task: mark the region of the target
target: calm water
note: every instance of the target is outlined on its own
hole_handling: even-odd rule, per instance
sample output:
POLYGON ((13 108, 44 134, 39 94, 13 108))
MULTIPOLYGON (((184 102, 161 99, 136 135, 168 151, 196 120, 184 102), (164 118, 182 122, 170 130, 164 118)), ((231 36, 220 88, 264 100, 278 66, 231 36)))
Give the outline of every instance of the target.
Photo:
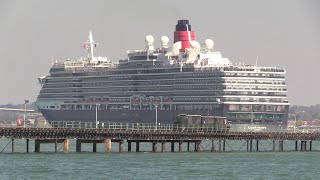
MULTIPOLYGON (((209 152, 193 153, 195 152, 173 153, 168 152, 162 153, 142 152, 138 153, 134 152, 130 153, 125 152, 120 154, 116 152, 117 148, 114 142, 113 147, 114 153, 103 153, 104 148, 102 144, 98 146, 98 153, 91 153, 92 146, 88 145, 83 145, 83 150, 88 152, 74 153, 74 142, 70 142, 70 153, 64 154, 61 150, 61 145, 59 145, 59 153, 53 153, 54 145, 50 144, 41 146, 42 153, 24 153, 25 149, 25 141, 21 140, 16 142, 16 153, 12 154, 10 140, 2 139, 0 142, 0 151, 3 150, 0 154, 0 162, 1 168, 0 175, 0 179, 90 179, 195 179, 320 179, 320 151, 310 152, 233 152, 213 153, 209 152)), ((144 144, 139 147, 143 150, 151 150, 151 144, 144 144)), ((35 151, 32 142, 30 145, 30 151, 35 151)), ((263 147, 268 147, 267 142, 263 147)), ((238 147, 242 147, 241 142, 238 147)), ((169 149, 169 143, 166 148, 169 149)))

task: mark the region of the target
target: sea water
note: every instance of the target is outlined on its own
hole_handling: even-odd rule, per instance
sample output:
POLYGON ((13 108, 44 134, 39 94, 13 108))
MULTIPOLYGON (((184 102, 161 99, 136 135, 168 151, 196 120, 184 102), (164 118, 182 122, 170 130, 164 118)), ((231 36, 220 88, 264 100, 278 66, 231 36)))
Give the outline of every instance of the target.
MULTIPOLYGON (((63 153, 61 143, 58 147, 58 153, 54 153, 54 144, 41 144, 41 153, 34 153, 34 141, 30 141, 30 153, 26 153, 26 147, 25 140, 15 140, 15 153, 11 153, 11 139, 0 139, 0 179, 104 179, 247 179, 320 179, 320 144, 313 142, 314 151, 292 151, 290 142, 285 143, 285 152, 276 152, 266 151, 270 146, 270 142, 266 142, 259 144, 260 152, 246 152, 246 148, 242 142, 228 142, 226 152, 217 152, 217 147, 215 147, 215 152, 210 152, 211 144, 202 143, 202 149, 207 150, 199 153, 193 152, 186 152, 186 146, 183 147, 184 152, 180 153, 170 153, 170 144, 167 144, 167 151, 163 153, 160 152, 156 153, 151 152, 152 147, 151 143, 140 144, 140 150, 145 152, 128 152, 118 153, 118 143, 113 143, 112 152, 108 153, 103 152, 105 147, 102 143, 97 146, 97 153, 92 153, 92 144, 83 144, 81 153, 75 153, 75 140, 70 141, 70 153, 63 153)), ((160 143, 158 150, 162 147, 160 143)), ((132 150, 136 150, 133 145, 132 150)))

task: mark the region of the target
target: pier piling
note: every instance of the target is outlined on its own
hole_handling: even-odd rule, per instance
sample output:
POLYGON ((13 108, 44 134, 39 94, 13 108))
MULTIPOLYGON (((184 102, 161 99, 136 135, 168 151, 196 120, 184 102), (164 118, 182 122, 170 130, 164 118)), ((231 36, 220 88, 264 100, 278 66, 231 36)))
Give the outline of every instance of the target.
POLYGON ((69 149, 69 142, 68 144, 69 140, 67 139, 36 139, 35 142, 35 152, 38 153, 42 150, 40 148, 42 143, 53 143, 54 145, 54 152, 58 152, 58 147, 57 149, 58 143, 63 143, 64 145, 64 152, 67 153, 69 149))
POLYGON ((12 153, 16 152, 15 151, 15 139, 12 138, 11 143, 12 141, 12 153))
POLYGON ((165 152, 165 142, 162 142, 161 151, 161 152, 165 152))
POLYGON ((93 142, 93 152, 97 152, 97 143, 95 142, 93 142))
POLYGON ((190 152, 190 142, 187 142, 187 152, 190 152))
POLYGON ((63 149, 64 153, 68 153, 69 151, 69 139, 64 139, 63 142, 63 149))
POLYGON ((137 152, 141 151, 139 149, 139 142, 136 142, 136 152, 137 152))
POLYGON ((78 139, 76 142, 76 152, 81 152, 81 143, 78 139))
POLYGON ((125 141, 121 140, 119 142, 119 153, 122 153, 124 150, 124 142, 125 141))
POLYGON ((307 145, 307 141, 301 141, 301 146, 300 150, 302 151, 306 151, 307 149, 306 150, 307 145))
POLYGON ((128 141, 128 152, 131 152, 131 141, 128 141))
POLYGON ((29 139, 26 139, 26 152, 29 153, 29 139))
POLYGON ((224 152, 226 148, 226 140, 224 138, 223 142, 223 146, 222 151, 224 152))
POLYGON ((152 146, 153 152, 157 152, 157 142, 152 142, 152 146))
POLYGON ((40 143, 38 139, 36 139, 35 142, 35 152, 38 153, 40 152, 40 143))
POLYGON ((283 150, 283 145, 284 143, 281 139, 279 142, 279 151, 282 152, 283 152, 284 148, 283 150))
POLYGON ((200 142, 196 142, 196 152, 200 152, 200 146, 201 140, 200 142))
POLYGON ((214 150, 214 140, 212 140, 211 145, 211 152, 214 152, 215 148, 214 150))
POLYGON ((171 152, 174 152, 174 142, 171 142, 171 152))
POLYGON ((111 144, 111 139, 105 139, 104 141, 106 149, 106 152, 111 152, 111 146, 112 142, 111 144))
POLYGON ((55 153, 57 153, 57 139, 56 138, 54 143, 55 145, 55 153))
POLYGON ((179 146, 178 151, 181 152, 182 152, 182 142, 179 142, 179 146))

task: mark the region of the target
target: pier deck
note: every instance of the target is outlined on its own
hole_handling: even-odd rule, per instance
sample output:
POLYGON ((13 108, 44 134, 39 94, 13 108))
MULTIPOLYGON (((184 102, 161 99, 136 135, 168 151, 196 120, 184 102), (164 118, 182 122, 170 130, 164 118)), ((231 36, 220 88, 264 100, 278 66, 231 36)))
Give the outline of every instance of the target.
POLYGON ((157 153, 157 143, 161 144, 161 152, 165 152, 165 143, 171 143, 171 152, 174 152, 174 142, 179 144, 178 152, 182 152, 182 143, 188 143, 188 152, 190 149, 190 143, 194 143, 194 151, 199 153, 200 149, 201 140, 211 140, 213 147, 214 141, 218 143, 219 151, 225 151, 226 140, 235 140, 246 141, 247 147, 247 151, 252 151, 253 147, 258 151, 259 149, 259 141, 268 140, 273 142, 273 148, 274 150, 277 143, 279 151, 283 150, 283 142, 288 140, 295 141, 295 150, 298 150, 298 143, 301 143, 301 150, 306 150, 309 142, 309 150, 312 150, 312 141, 320 141, 320 132, 311 132, 305 133, 301 132, 285 131, 265 130, 260 132, 234 131, 227 129, 218 129, 214 128, 210 129, 197 128, 197 127, 183 129, 169 126, 161 126, 157 127, 148 125, 138 125, 127 124, 119 126, 113 123, 113 126, 101 127, 96 128, 70 127, 33 128, 10 128, 6 127, 0 128, 0 137, 10 139, 12 139, 12 151, 14 151, 14 139, 27 139, 27 151, 28 153, 29 140, 35 140, 35 151, 40 153, 40 143, 55 143, 55 148, 58 143, 64 143, 64 152, 68 152, 69 148, 69 144, 68 139, 76 139, 77 143, 76 148, 77 148, 76 152, 81 152, 81 143, 93 143, 93 152, 96 152, 96 143, 105 143, 106 147, 106 152, 110 152, 112 142, 119 143, 119 152, 124 152, 124 142, 127 142, 128 146, 128 152, 131 152, 131 143, 136 143, 136 152, 140 151, 139 143, 152 143, 152 151, 157 153), (254 147, 253 142, 255 142, 255 147, 254 147))

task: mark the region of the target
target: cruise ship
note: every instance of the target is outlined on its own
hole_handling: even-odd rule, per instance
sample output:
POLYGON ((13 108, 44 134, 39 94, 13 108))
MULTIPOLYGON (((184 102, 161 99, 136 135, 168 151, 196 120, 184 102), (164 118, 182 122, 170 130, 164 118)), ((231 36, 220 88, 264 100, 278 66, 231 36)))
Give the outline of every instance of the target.
POLYGON ((161 47, 155 47, 153 36, 149 35, 145 36, 145 46, 138 50, 128 50, 126 58, 122 59, 117 63, 113 63, 110 59, 94 55, 97 44, 93 39, 92 32, 89 32, 88 40, 83 44, 88 53, 88 57, 79 59, 59 61, 54 62, 48 75, 38 79, 41 89, 36 102, 40 111, 48 121, 79 121, 88 122, 97 120, 101 123, 106 122, 153 123, 157 122, 162 124, 173 123, 173 119, 180 114, 226 116, 230 123, 247 124, 274 124, 285 125, 287 121, 289 106, 286 94, 285 70, 277 67, 265 67, 240 63, 233 63, 228 59, 223 57, 221 53, 215 50, 213 40, 207 39, 202 43, 195 41, 195 33, 191 28, 188 20, 179 20, 175 27, 174 38, 171 46, 168 36, 162 36, 159 40, 161 47))

